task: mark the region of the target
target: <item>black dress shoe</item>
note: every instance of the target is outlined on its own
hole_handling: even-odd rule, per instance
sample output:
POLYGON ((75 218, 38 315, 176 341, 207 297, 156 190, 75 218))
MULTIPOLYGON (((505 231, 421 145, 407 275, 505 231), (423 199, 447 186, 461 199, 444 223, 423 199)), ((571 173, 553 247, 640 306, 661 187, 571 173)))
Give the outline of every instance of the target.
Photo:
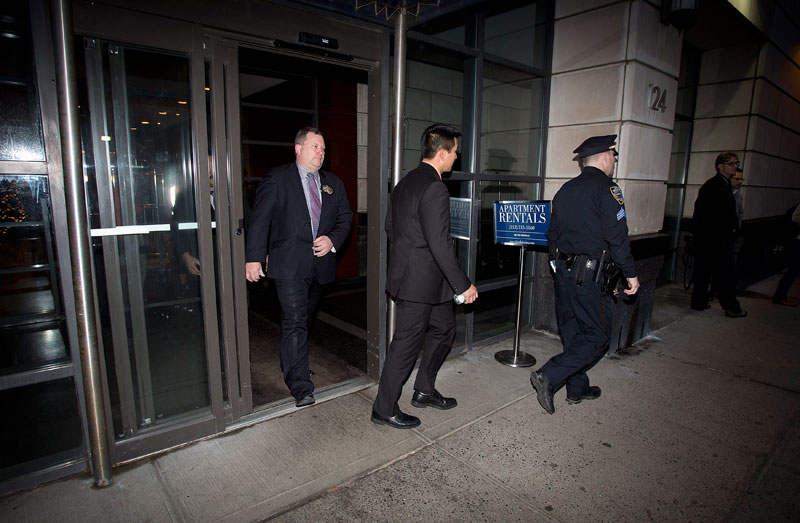
POLYGON ((454 398, 443 397, 435 388, 432 393, 423 393, 415 390, 411 403, 414 407, 423 408, 430 406, 441 410, 445 410, 453 408, 457 406, 457 400, 454 398))
POLYGON ((400 429, 410 429, 420 425, 420 419, 414 416, 403 413, 404 412, 399 411, 394 415, 390 417, 383 416, 379 414, 373 409, 372 412, 371 419, 372 423, 388 425, 388 426, 400 429))
POLYGON ((547 377, 540 371, 534 371, 531 375, 530 380, 533 387, 536 391, 538 400, 541 406, 550 414, 554 414, 553 393, 554 395, 553 389, 547 377))
POLYGON ((567 395, 567 403, 572 404, 577 404, 584 400, 593 400, 599 398, 601 394, 601 390, 600 387, 594 386, 590 386, 587 392, 577 398, 571 398, 567 395))
POLYGON ((307 394, 296 398, 296 407, 301 407, 313 405, 315 401, 313 394, 307 394))
POLYGON ((725 310, 724 313, 726 317, 735 318, 742 318, 747 316, 747 311, 743 310, 741 310, 737 312, 733 311, 725 310))

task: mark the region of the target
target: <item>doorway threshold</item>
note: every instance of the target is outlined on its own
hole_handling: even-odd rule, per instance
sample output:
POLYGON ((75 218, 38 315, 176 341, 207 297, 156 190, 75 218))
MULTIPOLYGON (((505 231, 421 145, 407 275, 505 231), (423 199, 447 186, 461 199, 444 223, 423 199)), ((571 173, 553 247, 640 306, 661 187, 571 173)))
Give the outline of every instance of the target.
MULTIPOLYGON (((261 406, 254 412, 244 417, 237 422, 225 428, 224 434, 271 419, 283 416, 299 410, 295 405, 295 400, 291 396, 283 399, 261 406)), ((317 403, 324 402, 368 388, 376 384, 375 380, 366 376, 361 376, 352 379, 315 390, 314 395, 317 403)))

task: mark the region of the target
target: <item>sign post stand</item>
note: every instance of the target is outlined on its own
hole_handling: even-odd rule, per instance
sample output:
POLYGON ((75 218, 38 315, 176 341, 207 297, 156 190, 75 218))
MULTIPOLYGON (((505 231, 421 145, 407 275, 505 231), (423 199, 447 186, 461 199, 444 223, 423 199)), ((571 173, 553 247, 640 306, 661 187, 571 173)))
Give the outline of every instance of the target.
POLYGON ((522 294, 523 293, 524 271, 525 245, 520 245, 519 275, 518 290, 518 297, 516 313, 516 320, 514 336, 513 350, 503 350, 495 353, 495 359, 502 364, 513 367, 529 367, 536 364, 536 359, 531 355, 527 353, 519 351, 521 328, 522 294))
POLYGON ((541 201, 537 202, 523 201, 502 201, 494 203, 495 242, 506 245, 519 246, 520 251, 518 283, 518 293, 513 350, 498 351, 495 355, 495 359, 502 364, 513 367, 529 367, 536 364, 536 360, 532 355, 519 351, 522 321, 523 293, 525 272, 524 267, 526 245, 547 245, 547 232, 549 228, 550 212, 550 203, 541 201))

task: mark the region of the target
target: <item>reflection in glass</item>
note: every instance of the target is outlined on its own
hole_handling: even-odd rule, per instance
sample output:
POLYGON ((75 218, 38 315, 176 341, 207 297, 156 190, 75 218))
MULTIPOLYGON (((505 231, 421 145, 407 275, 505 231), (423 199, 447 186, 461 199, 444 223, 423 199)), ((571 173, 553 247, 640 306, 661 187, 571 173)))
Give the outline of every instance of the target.
MULTIPOLYGON (((511 331, 515 328, 517 299, 517 286, 515 284, 499 289, 480 292, 480 298, 474 303, 474 342, 476 343, 482 340, 511 331)), ((505 247, 513 252, 519 258, 519 247, 505 247)))
MULTIPOLYGON (((410 170, 417 166, 421 158, 420 138, 424 129, 433 123, 451 124, 463 130, 463 85, 464 77, 463 70, 464 62, 463 58, 443 50, 413 42, 409 42, 407 66, 407 82, 405 114, 406 124, 403 166, 410 170)), ((452 168, 455 172, 461 170, 461 154, 452 168)), ((463 150, 459 139, 459 151, 463 150)))
POLYGON ((536 199, 535 191, 536 187, 534 183, 511 182, 483 181, 480 186, 480 196, 481 200, 480 211, 479 238, 477 260, 477 281, 483 283, 494 280, 501 280, 517 276, 519 272, 519 247, 501 245, 494 242, 494 203, 501 201, 530 201, 536 199))
POLYGON ((0 2, 0 69, 2 76, 0 80, 0 160, 33 161, 44 161, 45 157, 35 73, 33 47, 27 1, 0 2))
POLYGON ((0 356, 0 373, 7 374, 41 368, 46 365, 68 361, 69 355, 64 339, 64 323, 61 309, 53 235, 49 187, 47 177, 38 175, 0 175, 0 252, 4 253, 0 261, 0 336, 3 346, 0 356))
POLYGON ((75 384, 72 376, 55 380, 0 391, 0 402, 4 407, 4 416, 9 420, 13 420, 13 430, 8 429, 0 431, 0 482, 33 470, 40 470, 82 456, 82 441, 81 420, 76 399, 75 384))
POLYGON ((543 80, 532 75, 487 62, 484 68, 483 91, 483 111, 481 141, 481 171, 491 174, 521 176, 537 176, 539 172, 539 152, 541 129, 541 116, 543 80))
POLYGON ((544 68, 546 54, 546 10, 535 2, 513 2, 498 2, 490 6, 496 10, 494 14, 488 15, 485 20, 484 48, 486 52, 492 54, 533 67, 544 68))
POLYGON ((93 166, 106 160, 93 156, 86 159, 87 198, 92 222, 113 233, 115 226, 146 226, 139 234, 92 236, 99 287, 107 292, 99 296, 103 339, 116 436, 120 439, 175 416, 208 409, 209 398, 200 276, 203 270, 199 262, 195 167, 193 163, 189 59, 185 57, 102 44, 102 76, 83 88, 102 88, 105 107, 89 107, 89 111, 108 114, 105 130, 91 129, 89 118, 82 118, 82 138, 91 140, 92 132, 103 134, 104 152, 84 147, 85 155, 107 154, 110 171, 106 176, 93 166))

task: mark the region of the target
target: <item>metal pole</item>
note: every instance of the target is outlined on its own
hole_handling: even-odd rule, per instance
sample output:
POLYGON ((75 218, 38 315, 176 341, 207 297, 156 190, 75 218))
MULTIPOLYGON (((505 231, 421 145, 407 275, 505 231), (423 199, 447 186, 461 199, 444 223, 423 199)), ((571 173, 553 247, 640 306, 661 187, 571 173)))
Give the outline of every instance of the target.
POLYGON ((94 305, 94 286, 89 245, 89 236, 80 150, 80 139, 77 108, 78 102, 75 81, 72 11, 70 0, 53 0, 51 4, 53 13, 54 46, 59 112, 59 119, 70 250, 71 255, 73 288, 77 316, 78 336, 86 408, 91 461, 96 486, 103 487, 110 485, 112 481, 106 421, 103 402, 96 320, 94 305))
POLYGON ((495 359, 499 362, 512 367, 529 367, 535 365, 536 361, 534 357, 524 352, 519 351, 521 324, 522 303, 523 299, 524 271, 525 245, 520 245, 518 295, 515 328, 514 335, 513 350, 508 350, 498 351, 495 355, 495 359))
MULTIPOLYGON (((406 48, 407 14, 406 9, 400 9, 397 14, 395 25, 395 33, 393 73, 393 125, 392 178, 391 189, 398 184, 402 176, 402 162, 404 127, 405 89, 406 79, 406 48)), ((387 328, 388 342, 390 343, 395 333, 396 321, 396 304, 390 297, 388 307, 388 323, 387 328)))

